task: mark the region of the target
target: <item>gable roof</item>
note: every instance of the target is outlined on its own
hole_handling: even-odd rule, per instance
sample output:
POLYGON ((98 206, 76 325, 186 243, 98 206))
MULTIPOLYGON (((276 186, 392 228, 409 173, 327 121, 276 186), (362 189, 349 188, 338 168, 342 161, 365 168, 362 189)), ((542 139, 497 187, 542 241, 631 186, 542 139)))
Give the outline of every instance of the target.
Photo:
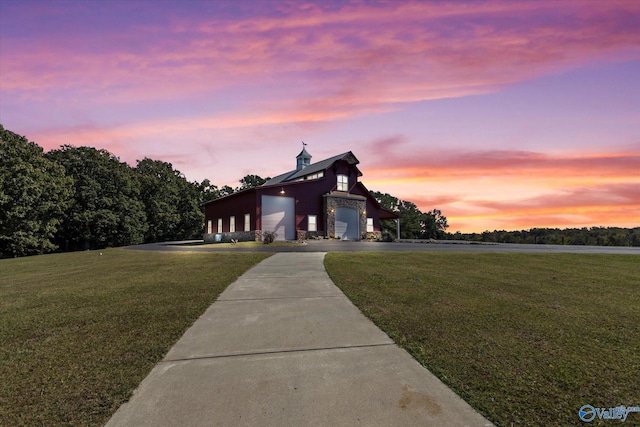
MULTIPOLYGON (((309 165, 299 170, 290 171, 272 178, 263 184, 262 186, 267 186, 274 185, 296 180, 307 175, 326 170, 337 161, 344 160, 350 164, 355 165, 359 163, 358 159, 349 151, 309 165)), ((358 175, 362 175, 360 171, 358 169, 358 175)))
POLYGON ((366 187, 362 182, 357 182, 356 185, 360 187, 364 195, 377 207, 379 211, 380 219, 397 219, 400 217, 398 213, 391 210, 381 205, 378 201, 366 187))

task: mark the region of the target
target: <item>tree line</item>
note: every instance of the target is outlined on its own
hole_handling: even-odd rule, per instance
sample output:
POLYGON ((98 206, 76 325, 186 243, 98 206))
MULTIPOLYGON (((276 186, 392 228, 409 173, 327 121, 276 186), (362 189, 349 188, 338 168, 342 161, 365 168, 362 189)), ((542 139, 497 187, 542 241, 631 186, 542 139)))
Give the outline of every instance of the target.
POLYGON ((619 246, 640 246, 640 227, 632 228, 608 227, 584 227, 563 229, 555 228, 534 228, 527 230, 513 231, 497 230, 478 233, 447 233, 445 238, 453 240, 460 240, 484 242, 506 243, 541 244, 570 245, 619 246))
MULTIPOLYGON (((203 202, 261 185, 269 179, 250 174, 241 179, 239 187, 215 186, 206 179, 201 182, 189 182, 181 172, 174 169, 171 163, 146 158, 137 161, 135 167, 131 167, 106 150, 83 146, 78 147, 67 145, 45 153, 41 147, 24 137, 7 130, 0 123, 0 258, 42 254, 57 251, 75 251, 162 241, 201 238, 204 219, 203 202)), ((390 194, 372 191, 373 195, 382 206, 400 215, 401 239, 459 239, 488 242, 597 245, 640 246, 640 228, 629 229, 597 227, 565 230, 537 228, 525 231, 498 231, 466 234, 445 232, 448 227, 447 219, 438 208, 422 213, 414 203, 396 198, 390 194)), ((381 220, 381 231, 385 241, 398 238, 396 221, 381 220)))
POLYGON ((205 180, 201 182, 189 182, 180 171, 174 169, 171 163, 146 158, 137 161, 136 167, 131 167, 106 150, 83 146, 79 147, 67 145, 45 153, 41 147, 24 137, 7 130, 0 124, 0 258, 42 254, 57 251, 72 251, 201 237, 203 228, 203 202, 254 186, 262 184, 265 180, 255 175, 247 175, 240 181, 241 186, 235 189, 228 186, 218 187, 205 180))
MULTIPOLYGON (((181 172, 174 169, 171 163, 146 158, 137 161, 135 167, 130 166, 108 151, 91 147, 66 145, 45 153, 42 147, 22 136, 7 130, 0 123, 0 258, 33 255, 61 251, 75 251, 162 241, 201 238, 203 230, 204 202, 258 186, 271 179, 249 174, 241 179, 239 187, 216 186, 206 179, 201 182, 189 182, 181 172)), ((425 213, 420 212, 416 205, 379 192, 371 192, 383 206, 401 214, 402 238, 441 238, 448 225, 445 217, 437 210, 425 213)), ((396 238, 395 221, 382 221, 382 233, 388 239, 396 238)))
POLYGON ((399 220, 400 230, 400 236, 397 236, 397 225, 395 221, 391 220, 381 220, 381 231, 383 239, 391 241, 397 238, 408 239, 444 239, 446 230, 449 226, 446 218, 439 209, 434 209, 425 213, 421 212, 417 205, 409 201, 401 200, 387 193, 383 193, 376 191, 372 191, 371 194, 383 207, 396 213, 400 216, 399 220))

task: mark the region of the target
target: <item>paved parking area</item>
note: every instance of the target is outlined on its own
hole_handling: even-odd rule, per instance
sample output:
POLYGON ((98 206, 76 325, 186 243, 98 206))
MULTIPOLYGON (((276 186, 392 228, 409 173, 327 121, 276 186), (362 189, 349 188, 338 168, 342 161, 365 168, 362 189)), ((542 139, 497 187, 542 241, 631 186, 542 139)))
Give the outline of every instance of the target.
POLYGON ((284 245, 262 245, 250 248, 207 245, 198 245, 201 241, 192 241, 155 243, 127 247, 136 250, 185 251, 275 252, 334 252, 357 251, 425 251, 460 252, 482 252, 505 253, 513 252, 528 253, 573 253, 596 254, 629 254, 640 255, 640 247, 587 246, 575 245, 551 245, 491 243, 473 243, 458 241, 439 241, 435 243, 421 242, 380 242, 325 240, 312 240, 306 241, 302 244, 295 242, 288 242, 284 245))

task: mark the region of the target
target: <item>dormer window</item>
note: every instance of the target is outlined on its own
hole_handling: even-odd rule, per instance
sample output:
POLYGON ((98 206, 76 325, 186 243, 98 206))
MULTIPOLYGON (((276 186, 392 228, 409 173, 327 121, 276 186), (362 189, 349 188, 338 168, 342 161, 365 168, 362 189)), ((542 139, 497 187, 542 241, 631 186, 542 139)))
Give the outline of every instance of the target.
POLYGON ((348 184, 348 176, 346 175, 337 175, 337 191, 343 191, 347 192, 349 187, 348 184))

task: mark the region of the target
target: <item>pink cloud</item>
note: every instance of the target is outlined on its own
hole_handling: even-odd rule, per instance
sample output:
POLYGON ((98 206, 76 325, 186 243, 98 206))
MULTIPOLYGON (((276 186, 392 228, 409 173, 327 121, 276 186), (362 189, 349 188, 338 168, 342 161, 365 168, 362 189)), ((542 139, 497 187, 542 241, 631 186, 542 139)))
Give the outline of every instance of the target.
POLYGON ((413 200, 424 212, 438 207, 449 220, 452 230, 471 231, 481 231, 485 229, 516 229, 538 227, 565 227, 601 225, 605 226, 640 227, 640 186, 638 182, 609 184, 586 187, 567 188, 534 197, 510 200, 483 200, 462 195, 445 197, 431 197, 417 198, 413 200))
POLYGON ((399 179, 434 179, 443 180, 468 176, 540 176, 544 178, 597 177, 634 177, 640 180, 640 145, 637 150, 626 152, 605 152, 589 154, 568 153, 555 155, 538 152, 515 150, 486 150, 481 151, 441 150, 435 153, 428 147, 417 148, 410 145, 407 140, 400 136, 383 138, 369 143, 369 150, 377 155, 371 161, 370 174, 389 174, 399 179))
POLYGON ((609 210, 614 209, 622 211, 627 208, 640 209, 640 186, 636 183, 624 183, 620 184, 610 184, 566 189, 558 194, 540 196, 528 199, 512 201, 474 201, 475 206, 505 213, 525 212, 529 214, 548 213, 548 211, 561 212, 580 210, 586 211, 594 209, 604 209, 609 210))
MULTIPOLYGON (((84 22, 65 21, 69 11, 53 3, 26 4, 25 16, 53 17, 70 30, 30 34, 26 39, 3 32, 1 56, 0 88, 5 118, 17 104, 24 112, 55 110, 55 120, 39 117, 31 121, 28 137, 48 149, 64 144, 91 145, 112 151, 130 163, 145 156, 166 159, 217 180, 210 170, 235 180, 240 166, 221 164, 220 158, 230 159, 240 151, 247 156, 278 137, 283 139, 381 113, 400 112, 412 103, 496 92, 508 85, 602 61, 612 62, 640 58, 640 34, 637 30, 640 3, 632 1, 491 1, 467 3, 399 2, 377 3, 241 3, 232 13, 194 16, 160 3, 154 13, 164 18, 144 20, 144 25, 114 25, 137 7, 134 1, 109 4, 111 12, 97 32, 84 22), (182 153, 188 149, 195 153, 188 158, 182 153), (132 115, 114 113, 126 108, 132 115), (186 112, 182 105, 197 105, 186 112), (67 119, 78 111, 79 119, 67 119)), ((538 221, 567 221, 599 220, 640 217, 631 197, 638 196, 628 187, 639 186, 640 146, 620 149, 621 139, 604 128, 602 150, 587 153, 579 149, 551 152, 520 149, 516 140, 510 149, 433 150, 417 139, 394 134, 363 144, 356 154, 367 163, 365 182, 385 182, 391 185, 413 184, 411 198, 424 210, 440 206, 452 221, 477 226, 483 219, 516 225, 535 214, 538 221), (518 186, 528 187, 508 203, 495 194, 504 189, 517 193, 518 186), (503 209, 507 216, 501 216, 495 209, 503 209), (615 210, 624 205, 626 214, 615 210)), ((633 129, 635 99, 630 99, 631 108, 623 133, 633 129)), ((349 135, 325 149, 329 150, 362 137, 349 135)), ((274 160, 268 173, 279 172, 280 160, 274 160)), ((416 121, 410 126, 426 126, 416 121)))
POLYGON ((600 225, 634 227, 640 226, 640 146, 627 146, 627 150, 582 154, 573 153, 555 154, 514 150, 482 151, 434 151, 412 147, 407 139, 400 135, 372 141, 366 150, 372 154, 365 178, 375 190, 379 184, 383 190, 413 202, 423 211, 439 208, 449 220, 452 230, 479 231, 486 229, 512 229, 538 227, 567 227, 600 225))
POLYGON ((28 46, 7 41, 4 56, 14 65, 3 73, 3 91, 15 91, 35 96, 42 91, 54 93, 63 88, 100 96, 100 102, 121 102, 172 98, 179 93, 194 96, 234 85, 270 82, 277 85, 287 81, 287 93, 292 99, 291 106, 282 105, 283 111, 300 110, 330 116, 331 106, 342 108, 345 114, 358 114, 364 105, 398 103, 485 93, 501 86, 613 54, 637 58, 640 41, 640 33, 618 25, 620 14, 640 11, 635 2, 556 3, 558 2, 476 2, 472 8, 465 4, 391 3, 383 6, 366 4, 347 5, 336 10, 324 10, 318 5, 310 7, 284 6, 285 18, 260 17, 238 21, 205 19, 195 25, 176 16, 168 29, 153 26, 133 27, 128 32, 105 35, 112 43, 102 43, 103 49, 94 53, 52 38, 28 46), (141 50, 130 48, 141 39, 154 38, 153 47, 141 50), (539 15, 552 12, 562 18, 562 24, 549 24, 539 15), (519 17, 516 25, 508 24, 508 18, 519 17))

